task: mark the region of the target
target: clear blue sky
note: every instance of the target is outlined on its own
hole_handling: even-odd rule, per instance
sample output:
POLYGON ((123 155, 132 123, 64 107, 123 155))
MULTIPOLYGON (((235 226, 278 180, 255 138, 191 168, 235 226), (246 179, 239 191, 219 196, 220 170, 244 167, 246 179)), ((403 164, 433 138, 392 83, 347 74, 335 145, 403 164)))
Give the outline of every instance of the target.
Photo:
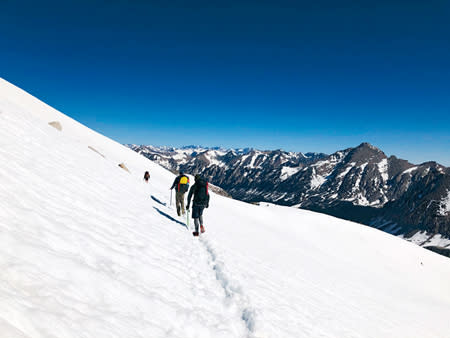
POLYGON ((82 123, 122 143, 128 143, 178 146, 192 144, 208 146, 243 147, 329 153, 368 141, 386 152, 416 163, 432 160, 450 166, 450 1, 263 1, 61 1, 55 2, 2 0, 0 4, 0 76, 22 88, 82 123))

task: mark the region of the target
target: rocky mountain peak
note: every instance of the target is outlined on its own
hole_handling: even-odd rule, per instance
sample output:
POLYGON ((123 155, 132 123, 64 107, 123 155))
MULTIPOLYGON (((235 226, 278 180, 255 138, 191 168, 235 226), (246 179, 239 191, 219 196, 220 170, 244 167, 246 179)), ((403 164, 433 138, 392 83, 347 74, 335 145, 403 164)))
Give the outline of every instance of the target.
POLYGON ((364 142, 349 151, 344 161, 347 162, 355 162, 356 164, 369 163, 379 162, 388 157, 381 150, 374 146, 366 142, 364 142))

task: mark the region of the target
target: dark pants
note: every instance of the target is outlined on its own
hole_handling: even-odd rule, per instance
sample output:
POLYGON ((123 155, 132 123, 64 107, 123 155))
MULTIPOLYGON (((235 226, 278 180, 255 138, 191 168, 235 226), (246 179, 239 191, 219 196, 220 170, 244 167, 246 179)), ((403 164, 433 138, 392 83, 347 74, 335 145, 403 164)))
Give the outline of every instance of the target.
POLYGON ((203 212, 203 211, 205 207, 203 206, 194 205, 192 211, 192 218, 198 218, 202 216, 203 212))
POLYGON ((198 232, 199 230, 199 226, 202 225, 203 225, 203 220, 202 216, 205 206, 202 206, 194 205, 192 211, 192 217, 194 220, 195 227, 195 231, 198 232))

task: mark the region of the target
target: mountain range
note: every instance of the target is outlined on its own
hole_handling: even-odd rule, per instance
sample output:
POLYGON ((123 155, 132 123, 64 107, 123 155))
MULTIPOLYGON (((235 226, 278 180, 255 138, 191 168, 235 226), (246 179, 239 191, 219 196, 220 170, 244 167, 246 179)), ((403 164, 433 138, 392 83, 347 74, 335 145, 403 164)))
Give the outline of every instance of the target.
POLYGON ((281 150, 263 151, 250 148, 237 149, 208 148, 197 146, 189 146, 181 148, 159 147, 144 145, 127 145, 132 149, 150 159, 173 171, 183 170, 188 173, 201 173, 212 183, 222 188, 233 198, 248 202, 268 202, 316 211, 365 224, 408 239, 422 245, 450 247, 450 175, 450 169, 435 162, 428 162, 416 165, 394 156, 388 157, 383 151, 368 143, 363 143, 356 147, 344 149, 329 155, 321 153, 286 152, 281 150))

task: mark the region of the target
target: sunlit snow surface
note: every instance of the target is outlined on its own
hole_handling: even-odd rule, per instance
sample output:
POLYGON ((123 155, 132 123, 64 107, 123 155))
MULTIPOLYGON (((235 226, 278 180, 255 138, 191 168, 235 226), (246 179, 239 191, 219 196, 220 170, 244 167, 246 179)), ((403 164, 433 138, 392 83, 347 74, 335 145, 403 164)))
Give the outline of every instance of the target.
POLYGON ((0 337, 56 338, 243 337, 374 337, 450 337, 450 260, 375 229, 312 212, 267 204, 255 206, 212 194, 210 208, 205 211, 206 233, 197 240, 186 227, 185 218, 178 218, 171 205, 169 188, 174 178, 172 174, 134 152, 80 125, 0 79, 0 337), (47 124, 58 120, 64 128, 60 132, 47 124), (150 185, 141 180, 146 169, 151 173, 150 185), (131 173, 119 168, 118 163, 124 163, 131 173))
POLYGON ((291 167, 283 166, 281 170, 280 179, 282 180, 286 180, 286 179, 300 171, 303 168, 299 167, 291 167))

